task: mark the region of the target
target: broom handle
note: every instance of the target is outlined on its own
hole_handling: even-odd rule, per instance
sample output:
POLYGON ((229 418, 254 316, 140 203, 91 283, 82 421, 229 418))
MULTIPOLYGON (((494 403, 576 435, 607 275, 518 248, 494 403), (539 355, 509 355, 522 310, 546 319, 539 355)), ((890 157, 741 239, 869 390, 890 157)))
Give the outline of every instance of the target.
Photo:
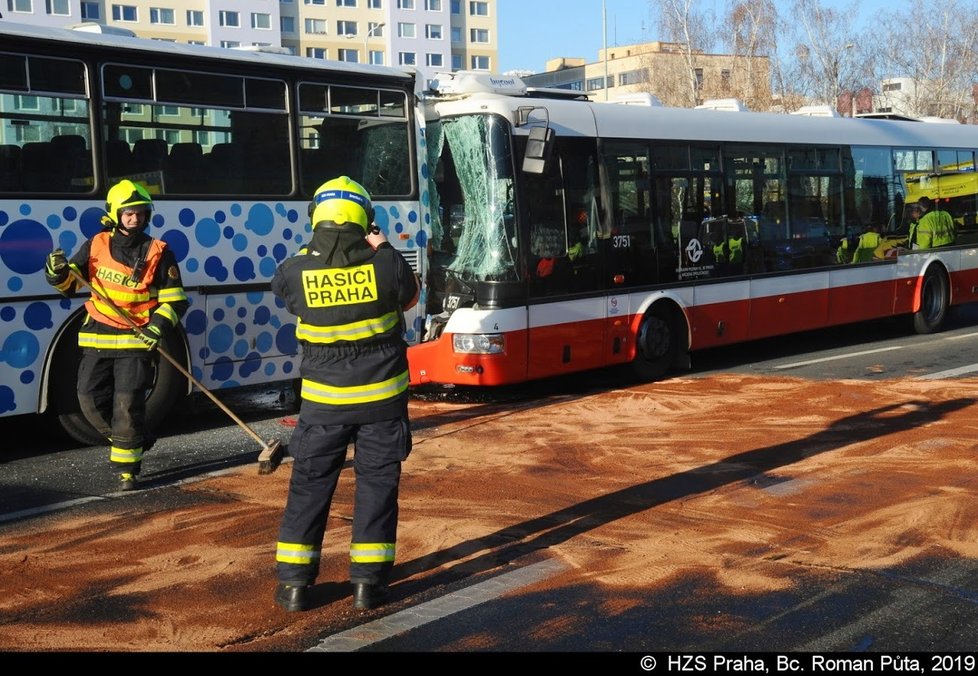
MULTIPOLYGON (((245 423, 214 395, 211 391, 206 388, 181 364, 172 356, 161 347, 157 345, 156 350, 176 369, 187 378, 195 386, 208 397, 223 411, 230 417, 255 440, 265 448, 266 443, 252 428, 245 423)), ((77 282, 91 290, 99 299, 113 310, 131 328, 136 331, 142 332, 141 328, 134 322, 130 316, 84 278, 76 270, 69 266, 67 271, 77 282)))

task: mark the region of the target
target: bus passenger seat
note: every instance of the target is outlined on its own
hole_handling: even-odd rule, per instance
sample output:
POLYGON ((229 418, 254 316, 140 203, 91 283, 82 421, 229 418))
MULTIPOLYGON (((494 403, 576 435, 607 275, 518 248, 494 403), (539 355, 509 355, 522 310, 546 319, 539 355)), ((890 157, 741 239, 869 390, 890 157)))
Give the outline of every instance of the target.
POLYGON ((199 183, 203 175, 203 154, 201 144, 194 142, 173 143, 164 166, 166 185, 169 192, 176 192, 191 193, 200 192, 199 183))
POLYGON ((21 172, 21 150, 20 146, 11 144, 12 145, 0 145, 0 192, 15 192, 22 189, 21 172))
POLYGON ((150 172, 162 170, 165 161, 168 155, 168 147, 166 141, 162 139, 150 138, 143 138, 135 141, 132 151, 134 160, 136 164, 136 170, 140 172, 150 172))
POLYGON ((21 152, 22 174, 24 190, 30 192, 54 192, 66 190, 68 186, 59 184, 60 177, 52 174, 51 168, 54 166, 51 145, 47 142, 28 142, 23 145, 21 152))
POLYGON ((108 176, 112 182, 128 177, 136 173, 135 164, 129 144, 124 139, 112 139, 105 142, 106 166, 108 176))
POLYGON ((67 182, 67 188, 76 192, 86 192, 92 190, 94 186, 94 181, 90 151, 86 140, 83 136, 74 134, 54 136, 50 142, 53 156, 57 162, 59 174, 63 176, 60 182, 67 182))
POLYGON ((205 156, 205 167, 210 181, 212 181, 217 192, 230 194, 240 192, 243 167, 243 154, 238 146, 232 143, 218 143, 213 146, 210 153, 205 156))

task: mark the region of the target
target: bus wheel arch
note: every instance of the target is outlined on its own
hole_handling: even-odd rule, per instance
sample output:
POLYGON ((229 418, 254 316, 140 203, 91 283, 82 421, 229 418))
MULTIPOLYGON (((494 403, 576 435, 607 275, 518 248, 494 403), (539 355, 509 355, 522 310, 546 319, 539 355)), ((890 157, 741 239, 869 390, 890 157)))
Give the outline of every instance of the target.
POLYGON ((646 382, 660 379, 675 367, 688 342, 688 329, 683 312, 673 301, 664 299, 655 302, 644 313, 635 336, 635 356, 631 364, 631 370, 635 377, 646 382))
POLYGON ((913 328, 917 334, 929 334, 939 332, 943 327, 948 315, 950 303, 950 285, 948 273, 942 265, 936 263, 929 266, 924 272, 919 287, 919 303, 917 311, 913 313, 913 328))
MULTIPOLYGON (((77 396, 77 376, 82 352, 77 344, 78 331, 87 313, 83 311, 70 318, 51 348, 46 388, 45 412, 69 438, 86 445, 104 445, 109 442, 90 424, 81 411, 77 396)), ((166 360, 160 357, 152 374, 152 383, 146 397, 146 421, 149 432, 155 429, 164 421, 178 401, 190 391, 187 379, 166 360)), ((186 339, 182 330, 168 332, 159 345, 187 369, 189 353, 186 339)))

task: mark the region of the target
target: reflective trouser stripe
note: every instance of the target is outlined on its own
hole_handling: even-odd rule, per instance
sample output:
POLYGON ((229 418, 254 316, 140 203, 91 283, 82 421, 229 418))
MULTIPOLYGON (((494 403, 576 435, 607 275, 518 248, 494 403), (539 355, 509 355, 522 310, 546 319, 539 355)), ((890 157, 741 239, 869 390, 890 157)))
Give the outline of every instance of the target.
POLYGON ((320 550, 311 545, 292 543, 278 542, 276 556, 276 561, 286 563, 301 565, 310 565, 320 558, 320 550))
POLYGON ((332 405, 342 405, 368 403, 376 402, 395 397, 408 389, 409 383, 409 373, 405 371, 397 376, 380 382, 363 385, 344 387, 328 385, 307 379, 302 380, 301 398, 318 403, 332 405))
POLYGON ((119 334, 115 335, 91 333, 84 333, 80 332, 78 336, 78 343, 80 347, 84 347, 102 349, 121 349, 146 350, 146 345, 138 338, 133 334, 119 334))
POLYGON ((376 563, 393 562, 395 559, 395 543, 351 543, 350 554, 351 562, 358 563, 376 563))
POLYGON ((110 461, 115 463, 132 464, 141 462, 143 451, 142 447, 133 449, 125 449, 113 446, 110 449, 110 461))

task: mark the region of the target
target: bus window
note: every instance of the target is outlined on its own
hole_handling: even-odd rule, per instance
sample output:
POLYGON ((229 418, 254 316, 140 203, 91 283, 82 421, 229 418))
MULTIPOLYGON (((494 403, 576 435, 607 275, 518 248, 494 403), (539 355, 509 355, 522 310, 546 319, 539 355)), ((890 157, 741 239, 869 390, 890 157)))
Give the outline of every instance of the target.
POLYGON ((292 191, 288 114, 284 81, 114 64, 105 64, 103 68, 105 158, 106 170, 110 182, 126 177, 143 182, 152 193, 211 195, 225 194, 286 195, 292 191))
POLYGON ((403 92, 363 87, 352 87, 315 83, 301 83, 299 88, 300 125, 299 132, 300 172, 303 195, 311 195, 320 184, 332 177, 346 175, 363 184, 374 198, 408 197, 413 193, 411 141, 406 97, 403 92))
POLYGON ((970 150, 938 150, 937 155, 938 171, 936 197, 942 209, 949 212, 955 222, 956 234, 956 243, 975 243, 978 239, 978 225, 975 220, 978 215, 978 174, 976 174, 974 152, 970 150))
POLYGON ((788 203, 791 239, 798 243, 802 243, 807 257, 794 260, 795 264, 803 267, 835 264, 837 243, 845 234, 842 204, 842 176, 839 149, 834 147, 822 148, 807 148, 789 148, 787 153, 788 175, 788 203))
POLYGON ((36 192, 40 193, 89 192, 94 189, 91 135, 88 102, 85 97, 85 70, 82 62, 3 53, 0 57, 0 69, 4 74, 0 83, 0 140, 0 193, 36 192))

